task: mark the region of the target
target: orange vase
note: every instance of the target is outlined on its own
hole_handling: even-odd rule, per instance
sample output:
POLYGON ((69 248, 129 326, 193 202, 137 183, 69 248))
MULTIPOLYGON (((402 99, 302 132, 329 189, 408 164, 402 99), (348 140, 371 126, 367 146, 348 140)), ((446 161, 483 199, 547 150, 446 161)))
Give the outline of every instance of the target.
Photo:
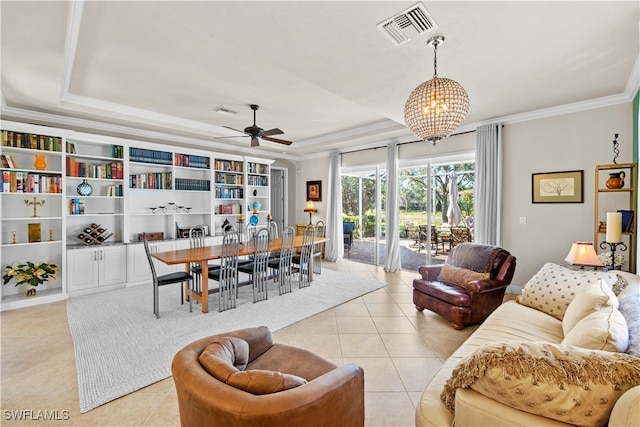
POLYGON ((45 170, 47 165, 45 157, 45 155, 40 154, 36 154, 35 157, 34 165, 35 169, 40 170, 45 170))

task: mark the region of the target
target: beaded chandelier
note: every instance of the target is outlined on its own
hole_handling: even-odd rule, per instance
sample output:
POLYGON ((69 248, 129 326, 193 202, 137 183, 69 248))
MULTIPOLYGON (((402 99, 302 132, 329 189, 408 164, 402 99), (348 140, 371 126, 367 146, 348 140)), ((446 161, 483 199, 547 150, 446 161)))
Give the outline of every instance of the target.
POLYGON ((451 135, 460 125, 464 120, 469 108, 469 100, 467 92, 460 84, 453 80, 437 77, 437 47, 444 42, 444 36, 435 36, 428 40, 428 45, 434 48, 434 77, 418 86, 410 95, 405 105, 404 113, 406 126, 418 137, 423 140, 432 142, 434 146, 439 141, 451 135))

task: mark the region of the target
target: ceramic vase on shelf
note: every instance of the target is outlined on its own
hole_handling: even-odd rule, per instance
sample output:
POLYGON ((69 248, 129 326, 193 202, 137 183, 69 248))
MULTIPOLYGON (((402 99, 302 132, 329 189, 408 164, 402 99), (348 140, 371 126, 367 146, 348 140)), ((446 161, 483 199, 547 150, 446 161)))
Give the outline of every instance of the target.
POLYGON ((620 171, 620 172, 613 173, 609 173, 610 178, 606 181, 606 187, 609 189, 619 189, 623 187, 624 185, 625 172, 624 171, 620 171))
POLYGON ((261 205, 262 206, 260 201, 254 201, 252 205, 253 208, 259 210, 261 209, 261 205))
POLYGON ((82 196, 89 196, 92 194, 93 190, 92 186, 88 183, 86 179, 85 179, 78 185, 77 189, 77 193, 82 196))
POLYGON ((45 170, 47 165, 45 157, 45 155, 41 154, 36 154, 35 157, 34 166, 36 170, 45 170))

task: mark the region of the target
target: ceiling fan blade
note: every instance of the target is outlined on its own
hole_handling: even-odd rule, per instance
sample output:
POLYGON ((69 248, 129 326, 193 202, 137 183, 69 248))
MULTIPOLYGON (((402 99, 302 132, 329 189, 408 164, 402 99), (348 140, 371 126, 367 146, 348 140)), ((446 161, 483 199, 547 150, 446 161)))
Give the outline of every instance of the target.
POLYGON ((264 137, 262 138, 268 141, 269 141, 286 145, 290 145, 294 142, 291 141, 274 138, 268 137, 264 137))
POLYGON ((240 130, 227 126, 221 126, 225 128, 239 133, 243 135, 238 135, 238 137, 247 136, 248 136, 246 132, 240 130))
POLYGON ((256 136, 252 136, 251 143, 251 147, 257 147, 261 144, 259 144, 259 140, 256 136))
POLYGON ((277 128, 274 128, 272 129, 260 132, 259 136, 264 137, 275 135, 283 134, 284 132, 277 128))

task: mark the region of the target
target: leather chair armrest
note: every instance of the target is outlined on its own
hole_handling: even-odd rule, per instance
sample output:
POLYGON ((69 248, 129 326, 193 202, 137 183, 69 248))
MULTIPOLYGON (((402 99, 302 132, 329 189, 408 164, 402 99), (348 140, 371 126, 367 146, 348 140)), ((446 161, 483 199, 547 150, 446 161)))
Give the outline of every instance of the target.
POLYGON ((436 281, 439 275, 443 265, 428 265, 426 266, 420 266, 418 269, 418 273, 422 276, 423 280, 432 281, 436 281))
POLYGON ((502 280, 490 279, 484 280, 477 280, 469 282, 467 289, 468 289, 468 294, 473 294, 489 292, 502 289, 507 287, 510 285, 502 280))

